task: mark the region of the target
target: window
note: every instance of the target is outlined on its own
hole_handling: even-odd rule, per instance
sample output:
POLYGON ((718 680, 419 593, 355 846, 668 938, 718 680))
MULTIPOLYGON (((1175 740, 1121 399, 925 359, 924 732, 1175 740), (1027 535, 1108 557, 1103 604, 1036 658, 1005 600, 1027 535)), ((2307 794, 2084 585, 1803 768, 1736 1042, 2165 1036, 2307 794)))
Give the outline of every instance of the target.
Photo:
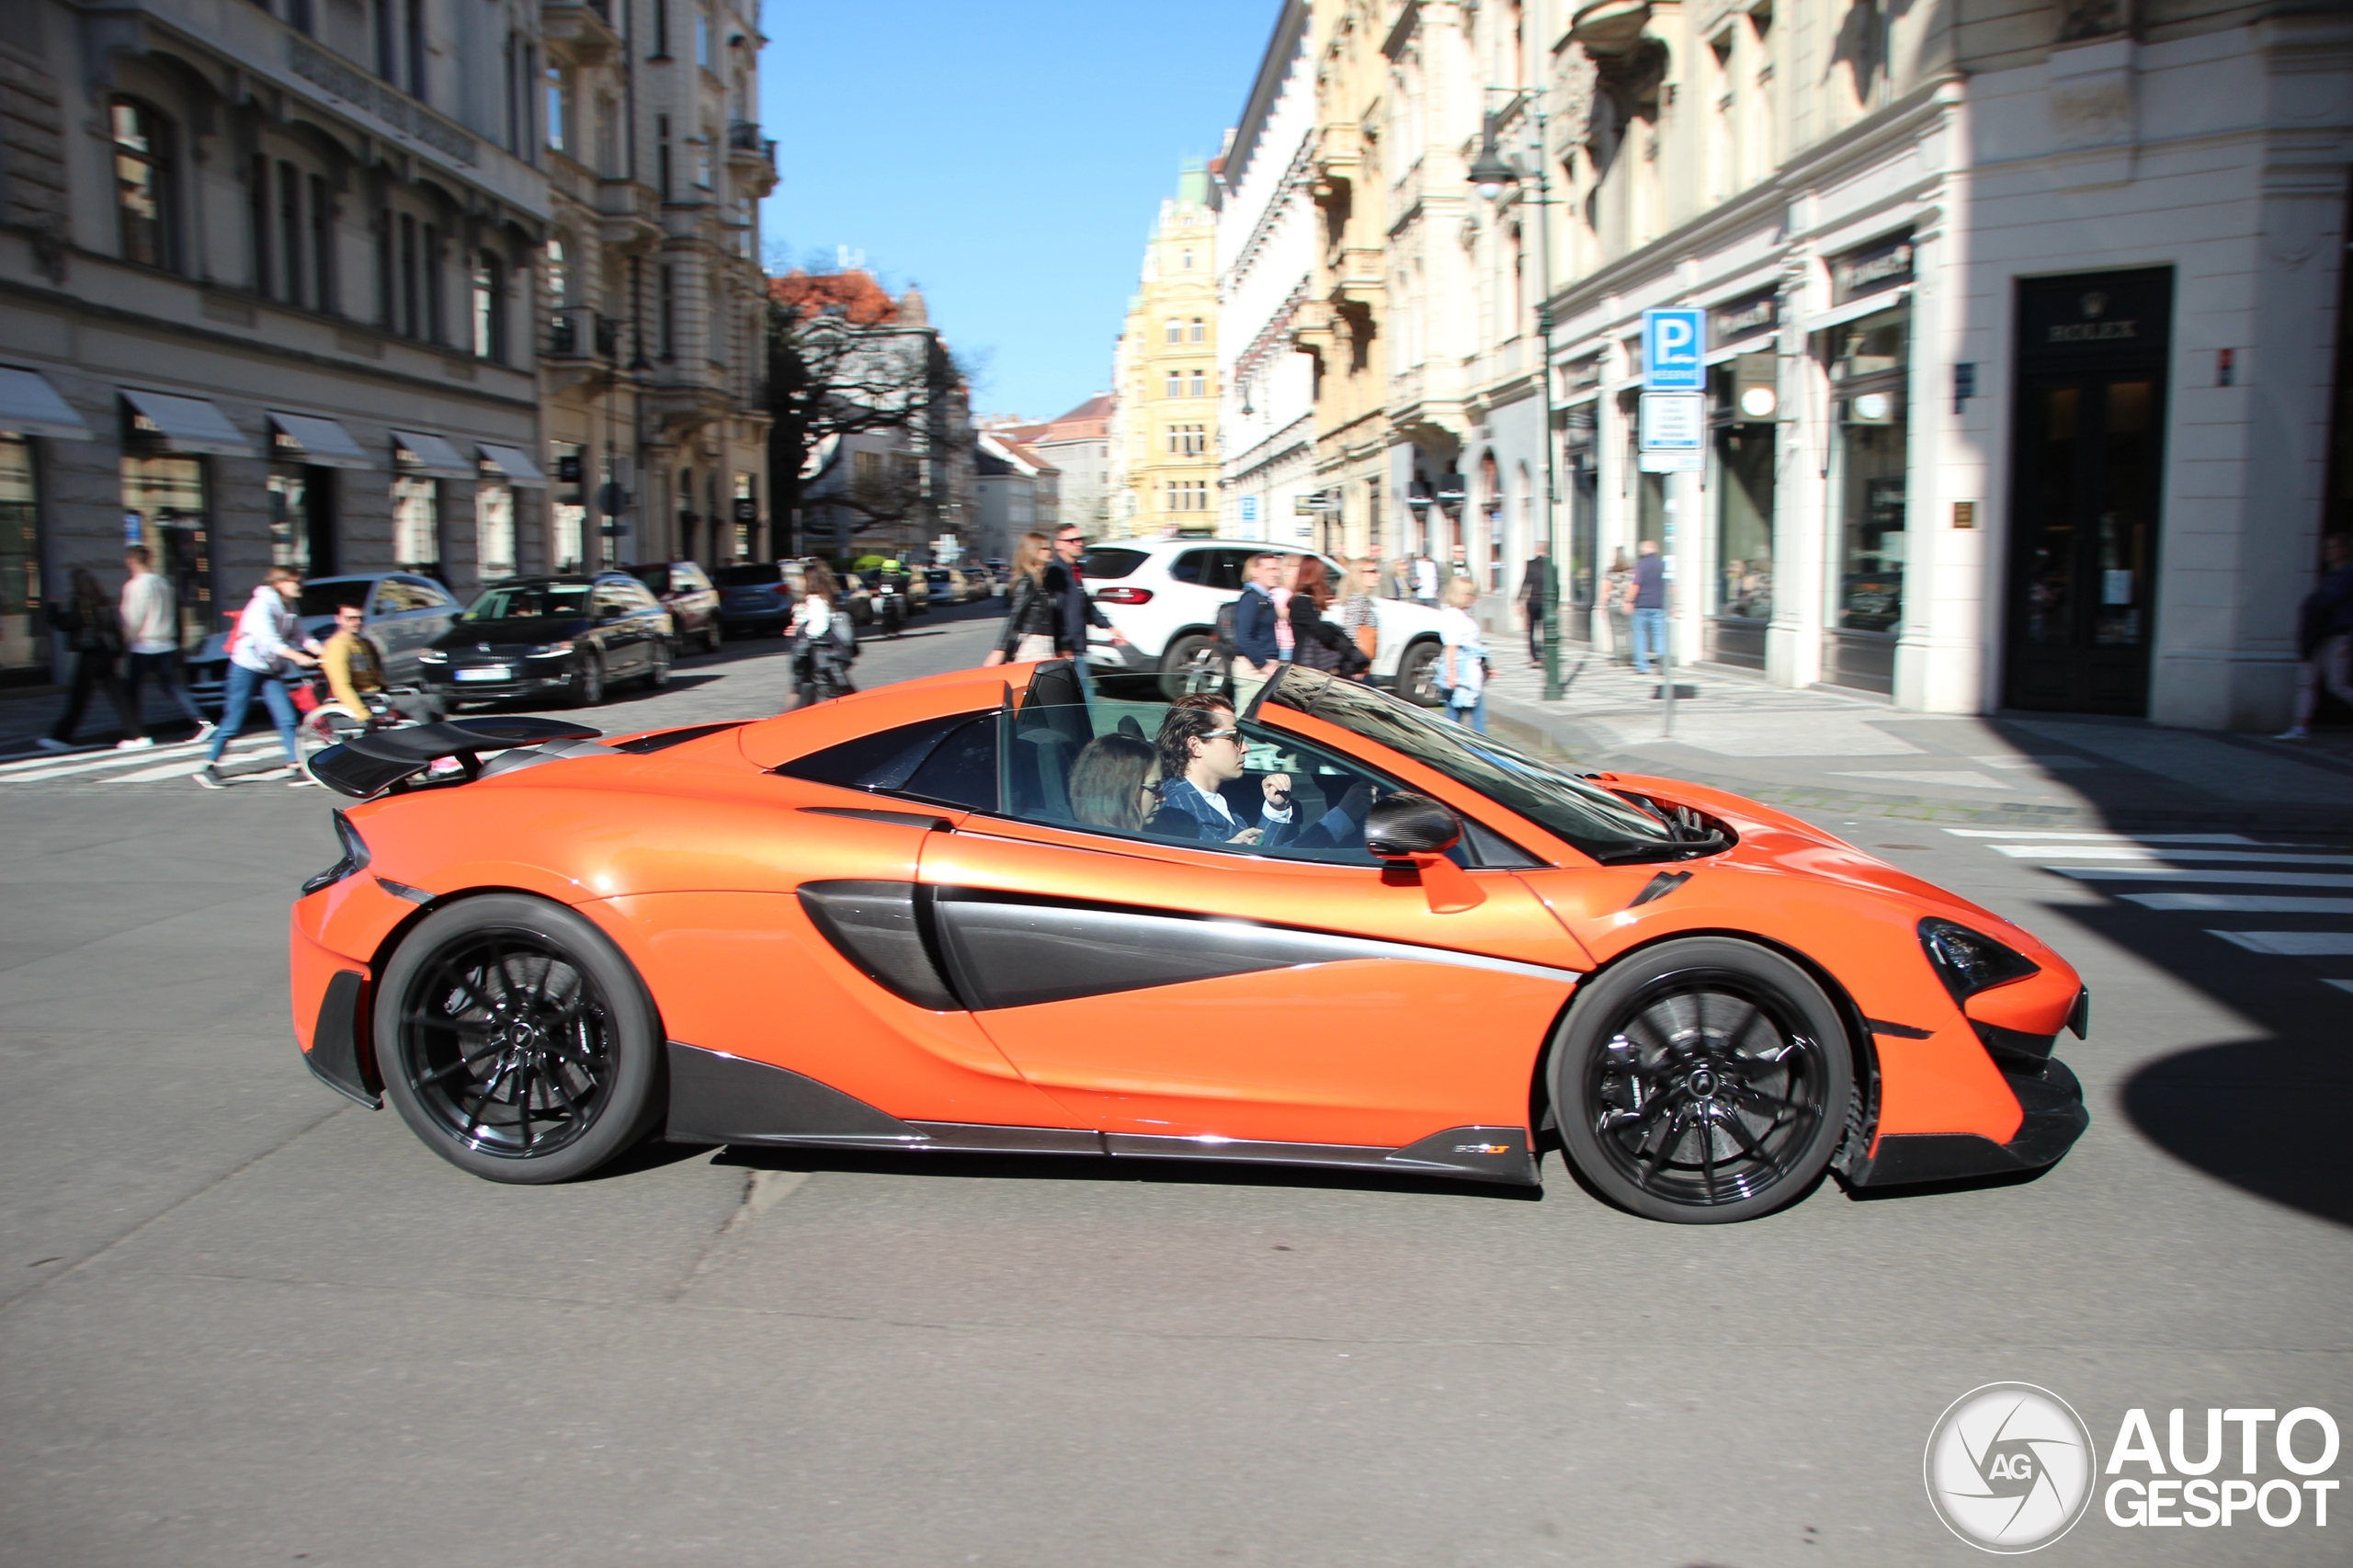
POLYGON ((1189 341, 1198 344, 1205 342, 1205 324, 1203 318, 1197 317, 1191 319, 1189 330, 1189 341))
POLYGON ((311 257, 314 273, 311 303, 322 312, 332 312, 336 309, 337 290, 335 286, 334 207, 331 191, 324 176, 313 175, 307 176, 310 195, 311 257))
POLYGON ((443 342, 442 271, 440 265, 441 233, 435 225, 426 224, 421 229, 420 261, 423 277, 423 318, 419 336, 437 345, 443 342))
POLYGON ((421 285, 417 225, 413 216, 404 213, 397 216, 398 247, 398 311, 396 319, 386 322, 387 328, 414 338, 420 335, 421 285))
MULTIPOLYGON (((428 60, 426 9, 426 0, 407 0, 407 18, 408 91, 421 102, 429 101, 427 71, 428 60)), ((383 0, 383 4, 391 4, 393 0, 383 0)))
POLYGON ((40 517, 30 443, 25 437, 0 434, 0 670, 14 672, 45 666, 49 658, 49 640, 40 621, 43 597, 40 517))
POLYGON ((172 243, 170 171, 165 129, 160 117, 145 105, 117 98, 110 108, 120 256, 129 262, 167 269, 175 264, 172 243))
POLYGON ((698 187, 706 190, 712 189, 714 176, 712 149, 715 134, 707 131, 704 136, 695 141, 695 183, 698 187))
POLYGON ((697 64, 707 71, 713 67, 710 21, 707 13, 698 10, 695 18, 695 51, 697 64))
POLYGON ((562 70, 551 63, 545 72, 545 96, 546 143, 552 150, 568 152, 567 136, 569 128, 568 92, 562 70))
POLYGON ((503 261, 494 253, 486 251, 478 254, 472 274, 472 351, 476 358, 503 362, 505 358, 505 268, 503 261))
POLYGON ((1165 325, 1165 342, 1173 345, 1182 342, 1182 324, 1178 320, 1172 318, 1167 321, 1165 325))
POLYGON ((439 569, 439 547, 438 519, 438 486, 434 480, 404 473, 392 480, 393 553, 398 563, 406 570, 437 574, 439 569))
POLYGON ((269 201, 269 158, 257 153, 251 159, 247 175, 247 206, 253 287, 257 293, 267 296, 273 294, 273 277, 269 201))
POLYGON ((1172 369, 1165 375, 1165 397, 1176 398, 1182 395, 1182 376, 1180 371, 1172 369))
POLYGON ((947 716, 865 735, 783 764, 775 771, 787 777, 843 788, 980 811, 994 811, 997 808, 999 712, 947 716))
POLYGON ((1205 371, 1199 369, 1194 369, 1190 373, 1188 386, 1188 395, 1194 398, 1199 398, 1207 395, 1207 386, 1205 371))
POLYGON ((1187 250, 1182 253, 1181 265, 1183 269, 1191 269, 1193 266, 1193 254, 1190 250, 1187 250))
POLYGON ((301 215, 301 178, 294 165, 282 161, 278 165, 278 215, 284 286, 283 299, 299 307, 305 303, 303 253, 304 227, 301 215))
POLYGON ((1169 483, 1165 488, 1165 508, 1176 512, 1204 512, 1209 508, 1206 481, 1178 481, 1169 483))
POLYGON ((657 280, 659 314, 660 358, 666 361, 676 358, 676 307, 674 267, 665 265, 659 267, 657 280))
POLYGON ((1166 432, 1166 450, 1173 456, 1197 457, 1203 455, 1206 449, 1206 433, 1204 425, 1188 424, 1170 426, 1166 432))
POLYGON ((570 276, 563 240, 552 237, 547 244, 546 257, 547 285, 551 306, 561 310, 569 303, 570 276))

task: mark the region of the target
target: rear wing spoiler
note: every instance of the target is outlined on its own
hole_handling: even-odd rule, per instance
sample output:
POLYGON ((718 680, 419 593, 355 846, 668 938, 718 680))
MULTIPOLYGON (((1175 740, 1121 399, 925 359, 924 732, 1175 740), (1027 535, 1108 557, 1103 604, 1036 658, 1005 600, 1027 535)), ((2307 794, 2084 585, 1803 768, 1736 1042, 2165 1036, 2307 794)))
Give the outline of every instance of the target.
MULTIPOLYGON (((566 722, 525 716, 494 716, 460 719, 431 724, 362 733, 317 754, 309 764, 311 773, 322 783, 346 796, 364 800, 395 790, 449 760, 468 781, 483 775, 482 755, 560 743, 595 742, 602 732, 566 722)), ((592 752, 606 748, 590 745, 578 748, 592 752)))

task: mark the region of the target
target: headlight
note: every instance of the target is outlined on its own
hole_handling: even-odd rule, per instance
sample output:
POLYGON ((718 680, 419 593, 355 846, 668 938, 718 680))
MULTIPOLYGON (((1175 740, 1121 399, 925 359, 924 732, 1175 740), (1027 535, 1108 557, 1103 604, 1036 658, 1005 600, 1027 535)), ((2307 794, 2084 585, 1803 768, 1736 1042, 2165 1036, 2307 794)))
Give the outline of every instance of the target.
POLYGON ((421 663, 437 665, 449 663, 449 655, 444 652, 434 649, 427 649, 419 654, 421 663))
POLYGON ((574 651, 574 643, 568 640, 546 645, 532 651, 528 656, 534 658, 557 657, 568 654, 574 651))
POLYGON ((1976 994, 2039 972, 2039 965, 1991 937, 1953 922, 1934 918, 1923 918, 1916 929, 1929 961, 1957 1004, 1976 994))
POLYGON ((301 885, 301 893, 306 896, 320 891, 367 868, 370 862, 369 851, 355 827, 342 811, 333 812, 334 826, 343 851, 341 858, 328 868, 306 880, 301 885))

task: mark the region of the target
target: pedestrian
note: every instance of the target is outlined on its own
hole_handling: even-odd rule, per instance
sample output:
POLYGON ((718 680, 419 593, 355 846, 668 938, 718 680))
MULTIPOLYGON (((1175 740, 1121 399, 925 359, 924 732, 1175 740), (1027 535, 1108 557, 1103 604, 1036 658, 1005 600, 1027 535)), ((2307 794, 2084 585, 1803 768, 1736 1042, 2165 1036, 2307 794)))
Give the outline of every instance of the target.
POLYGON ((1641 540, 1633 571, 1629 606, 1631 619, 1633 663, 1638 673, 1646 676, 1651 673, 1651 659, 1665 653, 1666 631, 1666 601, 1664 573, 1665 562, 1656 540, 1641 540))
POLYGON ((1112 644, 1125 648, 1129 640, 1111 622, 1086 592, 1080 561, 1086 550, 1085 535, 1074 527, 1059 528, 1054 538, 1054 558, 1044 568, 1043 585, 1054 608, 1055 652, 1077 659, 1086 658, 1088 627, 1108 629, 1112 644))
POLYGON ((1022 663, 1051 659, 1055 653, 1056 607, 1046 587, 1046 570, 1053 549, 1044 533, 1026 532, 1016 545, 1011 569, 1005 629, 997 643, 983 661, 984 667, 1008 662, 1022 663))
POLYGON ((45 751, 61 752, 74 751, 73 738, 86 710, 93 688, 102 687, 116 710, 126 738, 137 739, 144 733, 118 674, 118 662, 124 647, 119 608, 87 569, 75 568, 72 574, 70 597, 49 604, 46 614, 51 627, 63 636, 74 660, 67 707, 53 729, 36 743, 45 751))
POLYGON ((295 609, 301 585, 300 574, 288 566, 273 567, 244 608, 230 640, 228 676, 221 724, 212 735, 204 766, 193 776, 199 786, 215 790, 226 787, 217 767, 228 744, 240 733, 255 696, 259 693, 278 733, 288 763, 286 783, 296 788, 316 783, 302 768, 297 739, 296 709, 288 685, 317 666, 316 642, 303 635, 295 609))
POLYGON ((1246 710, 1262 687, 1276 675, 1281 662, 1278 606, 1274 596, 1279 585, 1282 560, 1278 552, 1267 551, 1252 558, 1248 567, 1250 575, 1234 608, 1233 643, 1237 651, 1232 666, 1236 710, 1246 710))
POLYGON ((1290 557, 1295 565, 1291 597, 1286 611, 1294 636, 1294 661, 1319 671, 1350 676, 1369 668, 1370 660, 1347 631, 1326 616, 1335 596, 1323 559, 1311 554, 1290 557))
POLYGON ((1342 602, 1341 628, 1353 642, 1369 665, 1378 656, 1379 631, 1376 599, 1382 574, 1379 563, 1370 557, 1353 559, 1348 564, 1350 588, 1342 602))
POLYGON ((1439 575, 1436 563, 1426 551, 1415 556, 1411 568, 1414 597, 1426 606, 1437 608, 1439 596, 1439 575))
POLYGON ((1605 575, 1601 601, 1607 613, 1611 634, 1611 651, 1613 663, 1631 663, 1631 634, 1632 569, 1621 548, 1613 552, 1611 564, 1605 575))
POLYGON ((1413 597, 1410 562, 1404 557, 1391 559, 1387 568, 1387 597, 1402 600, 1413 597))
POLYGON ((2300 664, 2293 722, 2277 739, 2301 742, 2308 739, 2320 692, 2324 687, 2341 701, 2353 706, 2353 537, 2343 533, 2328 536, 2324 542, 2325 571, 2320 584, 2304 601, 2298 622, 2300 664))
POLYGON ((1475 583, 1467 576, 1450 578, 1445 586, 1439 626, 1442 648, 1438 684, 1446 694, 1448 716, 1457 723, 1483 734, 1486 730, 1484 694, 1487 657, 1483 631, 1468 609, 1479 596, 1475 583))
MULTIPOLYGON (((129 573, 120 596, 119 615, 128 648, 127 692, 129 711, 140 717, 142 683, 151 676, 194 727, 193 742, 207 740, 217 726, 206 720, 186 688, 181 669, 176 607, 168 582, 153 571, 152 551, 142 544, 127 549, 124 561, 129 573)), ((141 733, 118 744, 118 749, 141 749, 153 745, 153 736, 141 733)))
POLYGON ((822 701, 854 690, 846 669, 848 660, 855 657, 855 632, 848 611, 836 608, 839 589, 826 563, 813 559, 802 563, 798 599, 786 634, 790 642, 794 684, 782 710, 790 711, 808 701, 822 701))
POLYGON ((1545 608, 1554 592, 1550 571, 1549 546, 1540 541, 1536 546, 1536 554, 1528 562, 1518 598, 1526 622, 1530 665, 1535 667, 1542 665, 1545 633, 1545 608))
POLYGON ((387 690, 379 651, 363 634, 364 610, 360 604, 347 603, 337 606, 334 631, 321 653, 320 663, 335 707, 363 727, 372 721, 367 697, 380 693, 383 703, 401 716, 419 724, 438 722, 448 715, 442 702, 428 692, 387 690))

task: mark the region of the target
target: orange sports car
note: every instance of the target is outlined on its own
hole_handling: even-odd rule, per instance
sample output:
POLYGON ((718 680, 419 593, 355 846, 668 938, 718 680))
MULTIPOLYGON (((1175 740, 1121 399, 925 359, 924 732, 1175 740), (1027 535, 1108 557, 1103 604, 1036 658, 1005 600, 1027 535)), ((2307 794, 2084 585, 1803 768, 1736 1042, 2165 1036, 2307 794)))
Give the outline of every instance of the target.
POLYGON ((312 1072, 363 1104, 391 1102, 437 1153, 493 1180, 548 1183, 585 1175, 651 1135, 676 1142, 1267 1162, 1533 1185, 1549 1142, 1607 1198, 1643 1216, 1694 1223, 1746 1219, 1796 1199, 1833 1169, 1850 1186, 1908 1183, 2034 1169, 2060 1158, 2087 1122, 2078 1083, 2051 1051, 2062 1028, 2085 1033, 2089 999, 2071 966, 2018 926, 1790 817, 1731 795, 1664 778, 1567 772, 1365 686, 1290 666, 1239 714, 1209 699, 1121 701, 1063 660, 923 678, 752 722, 699 725, 610 740, 551 720, 484 718, 360 736, 313 759, 320 778, 360 801, 335 813, 343 858, 308 881, 291 916, 293 1018, 312 1072))

